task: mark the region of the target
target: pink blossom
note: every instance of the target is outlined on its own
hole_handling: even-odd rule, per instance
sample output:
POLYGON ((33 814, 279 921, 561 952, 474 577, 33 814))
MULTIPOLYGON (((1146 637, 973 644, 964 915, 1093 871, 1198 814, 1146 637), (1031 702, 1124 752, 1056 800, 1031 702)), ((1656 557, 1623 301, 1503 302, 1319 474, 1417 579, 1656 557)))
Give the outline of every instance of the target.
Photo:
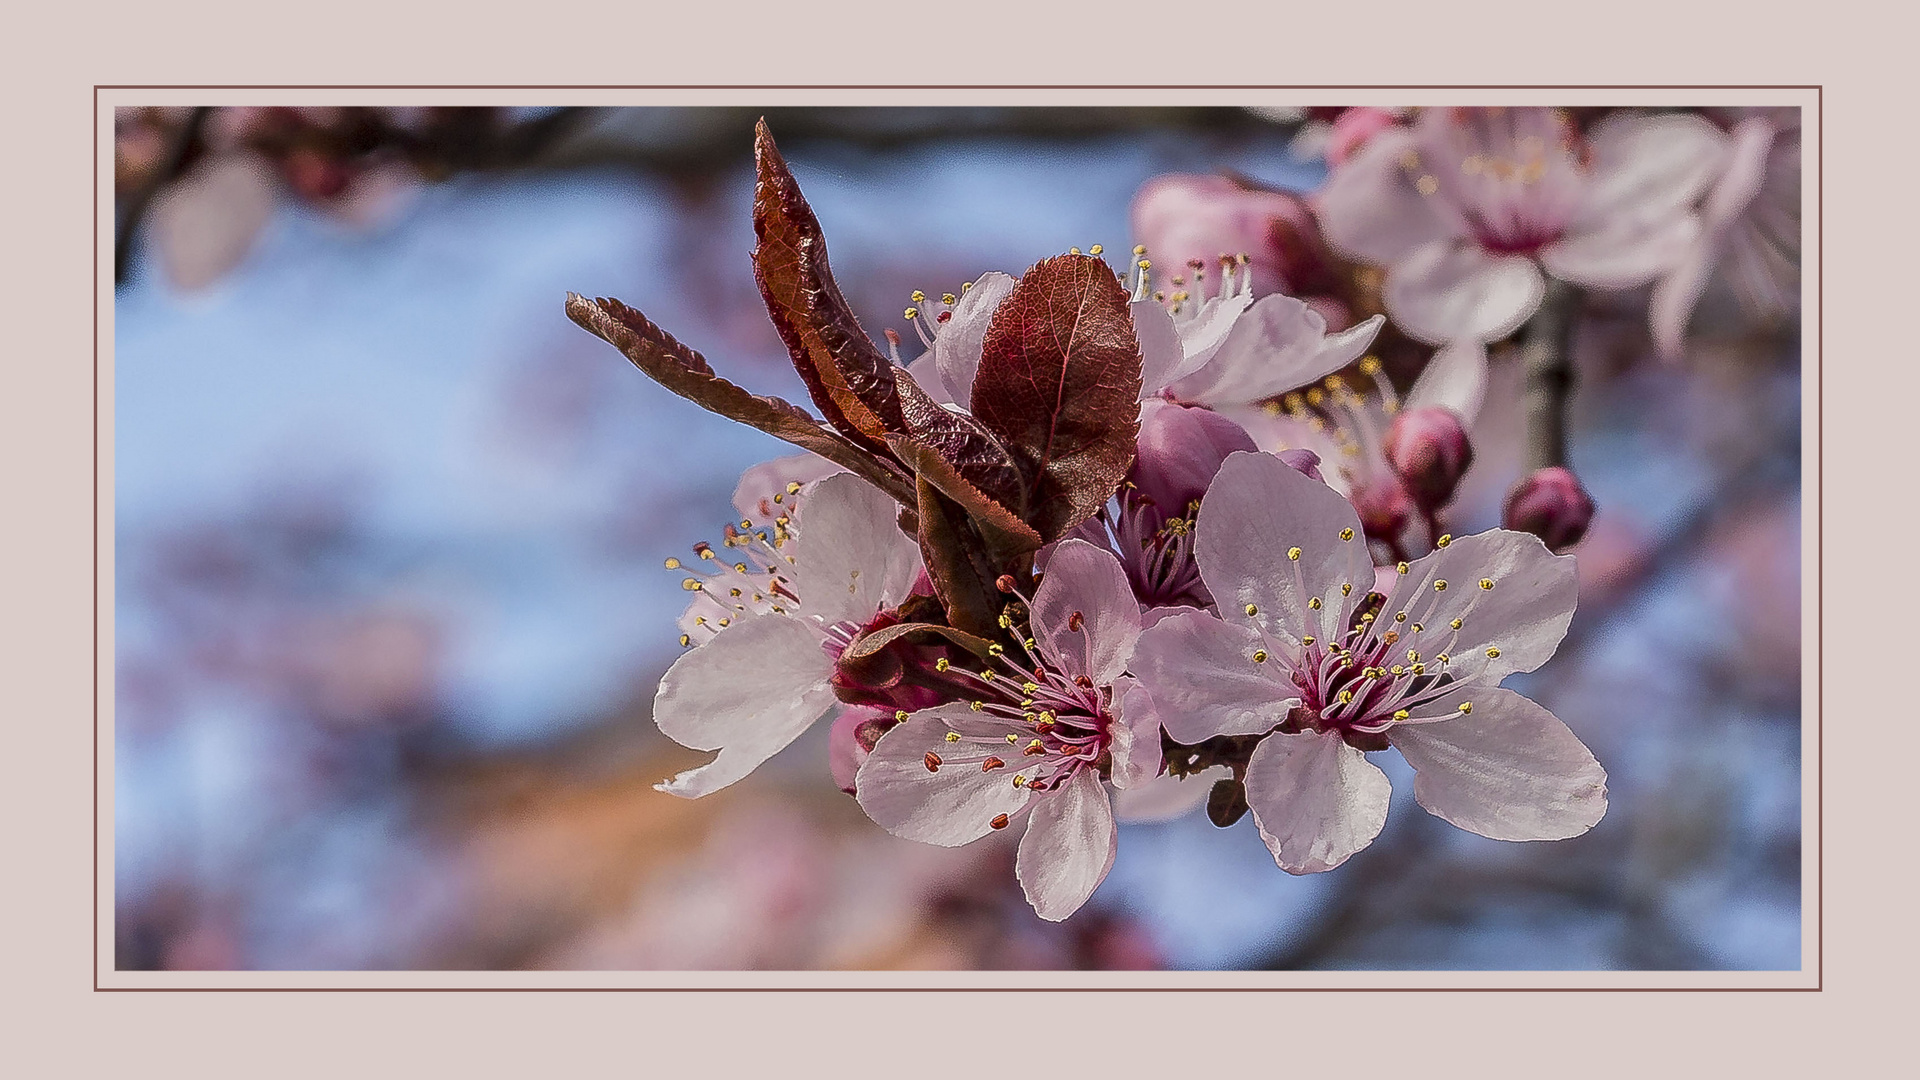
POLYGON ((1118 788, 1144 783, 1160 769, 1159 728, 1150 697, 1125 673, 1141 628, 1139 609, 1125 575, 1111 554, 1075 539, 1060 543, 1030 604, 1031 620, 1019 662, 1007 654, 971 677, 977 697, 914 712, 880 738, 856 776, 857 799, 873 820, 902 838, 957 847, 1027 818, 1015 869, 1029 902, 1045 920, 1063 920, 1085 902, 1113 865, 1116 833, 1105 773, 1118 788))
POLYGON ((1615 114, 1583 139, 1560 110, 1541 108, 1437 108, 1424 111, 1412 127, 1381 130, 1331 176, 1316 200, 1327 236, 1337 248, 1388 269, 1382 294, 1390 317, 1409 335, 1432 344, 1493 342, 1522 326, 1544 297, 1543 270, 1576 285, 1612 289, 1641 286, 1675 266, 1697 240, 1702 225, 1694 204, 1722 166, 1726 138, 1699 115, 1615 114))
POLYGON ((654 704, 654 720, 664 733, 689 748, 720 751, 717 759, 658 785, 660 790, 686 797, 702 796, 737 781, 794 740, 837 701, 831 683, 837 655, 878 614, 905 599, 921 571, 917 543, 897 529, 897 505, 884 494, 852 475, 833 475, 797 493, 805 503, 804 524, 794 519, 751 531, 729 527, 724 554, 702 547, 704 568, 689 567, 688 589, 701 594, 683 624, 694 626, 682 640, 693 645, 663 676, 654 704))
POLYGON ((1222 175, 1192 174, 1164 174, 1148 180, 1135 195, 1129 212, 1134 237, 1151 252, 1160 269, 1159 280, 1170 292, 1180 287, 1169 280, 1185 267, 1210 265, 1223 256, 1246 254, 1259 283, 1259 295, 1278 292, 1296 295, 1328 272, 1319 255, 1322 247, 1318 226, 1304 198, 1288 192, 1253 187, 1222 175))
POLYGON ((1368 844, 1385 823, 1389 782, 1364 752, 1396 748, 1414 768, 1416 800, 1428 811, 1466 830, 1501 840, 1556 839, 1585 833, 1606 812, 1605 773, 1579 739, 1546 709, 1498 685, 1509 673, 1533 670, 1551 656, 1571 620, 1577 592, 1573 558, 1553 555, 1533 536, 1500 530, 1449 541, 1419 560, 1394 567, 1395 583, 1375 613, 1363 606, 1375 576, 1353 508, 1331 490, 1263 454, 1229 456, 1203 503, 1196 527, 1199 567, 1221 615, 1189 610, 1162 620, 1141 634, 1132 664, 1173 740, 1190 746, 1220 735, 1263 736, 1245 765, 1246 795, 1260 833, 1282 868, 1297 874, 1331 869, 1368 844))
POLYGON ((1655 341, 1665 358, 1677 358, 1684 350, 1685 329, 1715 270, 1721 272, 1747 309, 1765 318, 1789 312, 1796 300, 1800 240, 1800 149, 1798 109, 1748 116, 1733 126, 1724 166, 1700 207, 1705 226, 1677 263, 1656 282, 1648 310, 1655 341))

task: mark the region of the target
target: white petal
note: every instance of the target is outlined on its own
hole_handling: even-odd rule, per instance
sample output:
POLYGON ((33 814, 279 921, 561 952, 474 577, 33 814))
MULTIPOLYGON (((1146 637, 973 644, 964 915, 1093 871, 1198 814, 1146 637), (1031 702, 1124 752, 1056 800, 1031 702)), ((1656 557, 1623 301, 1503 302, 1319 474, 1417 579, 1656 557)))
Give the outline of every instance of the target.
POLYGON ((1133 672, 1152 697, 1160 722, 1175 742, 1192 745, 1214 736, 1264 733, 1281 723, 1300 700, 1288 677, 1287 657, 1273 654, 1263 663, 1252 660, 1255 652, 1269 646, 1258 630, 1225 622, 1201 610, 1185 610, 1161 619, 1142 633, 1133 657, 1133 672))
POLYGON ((1174 319, 1180 338, 1184 356, 1182 368, 1189 371, 1196 370, 1211 360, 1253 301, 1251 294, 1236 291, 1207 301, 1193 315, 1174 319))
POLYGON ((947 755, 954 752, 945 735, 951 731, 998 741, 1005 733, 1026 731, 986 713, 974 713, 967 705, 955 703, 916 713, 881 737, 856 776, 857 801, 871 819, 894 834, 915 841, 949 847, 963 845, 991 832, 995 816, 1016 814, 1032 797, 1029 790, 1012 785, 1012 768, 985 772, 977 765, 957 763, 930 770, 926 767, 926 754, 947 755))
POLYGON ((1706 289, 1717 251, 1704 237, 1655 283, 1649 301, 1649 322, 1653 339, 1664 360, 1680 359, 1685 350, 1686 332, 1694 309, 1706 289))
POLYGON ((1112 693, 1112 710, 1115 715, 1110 752, 1112 760, 1111 781, 1116 788, 1127 789, 1150 783, 1159 773, 1162 763, 1161 727, 1157 707, 1147 689, 1133 676, 1122 676, 1114 682, 1112 693))
POLYGON ((1125 671, 1141 631, 1140 607, 1123 568, 1112 553, 1079 539, 1066 539, 1055 546, 1046 565, 1046 575, 1033 597, 1031 625, 1044 657, 1068 676, 1086 675, 1097 685, 1110 685, 1125 671), (1079 615, 1079 629, 1073 628, 1075 614, 1079 615))
POLYGON ((1435 345, 1466 338, 1484 342, 1498 340, 1518 328, 1537 308, 1544 294, 1544 281, 1533 261, 1524 257, 1491 255, 1473 242, 1437 242, 1414 251, 1389 269, 1382 295, 1392 321, 1411 336, 1435 345))
POLYGON ((1244 775, 1249 805, 1262 837, 1282 869, 1296 875, 1330 870, 1370 843, 1384 827, 1391 791, 1386 775, 1335 734, 1271 734, 1255 748, 1244 775))
POLYGON ((1362 260, 1383 265, 1393 263, 1425 244, 1454 235, 1455 225, 1414 187, 1414 179, 1402 166, 1402 157, 1416 149, 1417 139, 1410 129, 1390 128, 1369 139, 1352 159, 1332 171, 1315 201, 1324 233, 1334 247, 1362 260))
POLYGON ((1180 338, 1171 316, 1159 302, 1148 298, 1129 303, 1129 309, 1142 358, 1141 400, 1153 397, 1196 365, 1187 364, 1180 338))
POLYGON ((149 215, 153 243, 171 285, 191 292, 209 286, 244 261, 273 215, 280 190, 271 164, 252 151, 211 154, 154 198, 149 215))
POLYGON ((1328 337, 1324 318, 1301 300, 1275 293, 1259 300, 1236 322, 1230 334, 1206 366, 1173 387, 1178 399, 1217 405, 1240 405, 1261 401, 1309 384, 1347 365, 1365 351, 1385 321, 1379 315, 1338 334, 1328 337))
POLYGON ((1016 859, 1016 874, 1028 900, 1040 917, 1049 921, 1062 921, 1083 905, 1111 869, 1116 853, 1116 825, 1107 793, 1093 770, 1083 769, 1061 790, 1040 797, 1033 809, 1016 859))
POLYGON ((1697 214, 1682 213, 1655 223, 1617 227, 1595 232, 1575 232, 1539 250, 1540 261, 1554 276, 1579 285, 1603 289, 1634 288, 1677 266, 1700 239, 1702 226, 1697 214))
POLYGON ((898 504, 864 480, 849 473, 826 477, 803 494, 794 579, 803 614, 827 624, 845 620, 867 623, 878 610, 900 602, 911 588, 920 568, 918 544, 897 526, 898 504))
POLYGON ((733 506, 744 517, 765 523, 779 516, 787 505, 786 488, 793 483, 806 484, 847 470, 809 451, 760 463, 744 471, 733 495, 733 506), (774 503, 775 494, 782 495, 782 503, 774 503))
POLYGON ((1404 405, 1407 410, 1429 406, 1448 408, 1470 428, 1483 403, 1488 375, 1488 358, 1485 346, 1479 341, 1464 339, 1448 344, 1437 350, 1408 392, 1404 405))
POLYGON ((972 383, 981 361, 983 342, 995 308, 1015 286, 1016 279, 1004 273, 991 271, 978 278, 956 304, 947 323, 938 329, 934 347, 934 356, 953 402, 970 408, 972 383))
POLYGON ((828 682, 832 667, 814 632, 795 618, 764 614, 730 626, 706 643, 682 655, 663 676, 654 702, 654 718, 662 733, 693 749, 721 751, 713 763, 682 773, 657 788, 689 799, 707 794, 741 779, 795 739, 836 701, 828 682))
POLYGON ((1606 773, 1580 739, 1547 709, 1520 695, 1503 689, 1486 687, 1463 690, 1436 704, 1456 709, 1460 700, 1471 700, 1473 712, 1435 723, 1389 728, 1388 739, 1416 770, 1415 797, 1430 812, 1463 829, 1495 839, 1516 841, 1561 839, 1583 834, 1602 818, 1607 808, 1606 773))
POLYGON ((1408 624, 1421 624, 1425 630, 1401 643, 1430 655, 1446 652, 1453 658, 1445 670, 1456 678, 1494 685, 1509 674, 1534 670, 1552 656, 1570 623, 1577 600, 1576 559, 1571 555, 1554 555, 1532 534, 1499 529, 1457 539, 1412 563, 1389 596, 1380 616, 1382 626, 1398 612, 1408 612, 1408 624), (1463 623, 1457 632, 1449 624, 1456 617, 1463 623), (1480 587, 1483 578, 1493 583, 1491 590, 1480 587), (1445 582, 1445 590, 1434 589, 1438 582, 1445 582))
POLYGON ((1212 787, 1218 780, 1231 778, 1231 769, 1224 766, 1214 766, 1188 777, 1179 777, 1165 773, 1139 787, 1116 791, 1112 797, 1117 820, 1130 823, 1147 823, 1171 820, 1189 813, 1207 802, 1212 787))
POLYGON ((1589 139, 1591 168, 1580 208, 1570 228, 1582 232, 1644 225, 1673 217, 1694 204, 1723 170, 1731 142, 1729 135, 1696 114, 1641 115, 1621 113, 1602 121, 1589 139))
POLYGON ((906 366, 904 370, 917 386, 938 403, 945 405, 956 404, 954 395, 947 385, 938 365, 935 350, 930 350, 906 366))
POLYGON ((1226 458, 1201 506, 1196 525, 1195 553, 1200 573, 1223 618, 1259 628, 1276 640, 1297 641, 1304 633, 1333 641, 1345 630, 1342 584, 1361 586, 1371 580, 1372 564, 1357 515, 1350 504, 1326 484, 1296 471, 1271 453, 1236 453, 1226 458), (1308 607, 1313 596, 1323 601, 1318 611, 1308 607), (1297 561, 1287 557, 1295 546, 1300 550, 1297 561))

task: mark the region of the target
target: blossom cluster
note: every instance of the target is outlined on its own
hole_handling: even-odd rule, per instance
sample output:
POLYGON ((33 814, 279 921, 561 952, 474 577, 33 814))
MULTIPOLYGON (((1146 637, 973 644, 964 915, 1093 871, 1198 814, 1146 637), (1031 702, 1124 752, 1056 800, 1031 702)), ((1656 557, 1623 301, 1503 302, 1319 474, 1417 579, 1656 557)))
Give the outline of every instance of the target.
POLYGON ((1116 266, 1099 246, 1043 259, 1018 276, 992 271, 937 297, 916 291, 906 315, 922 351, 908 360, 891 330, 884 350, 863 331, 831 276, 822 229, 763 123, 757 135, 754 270, 769 312, 820 415, 722 380, 704 358, 619 301, 569 296, 568 314, 670 390, 803 449, 744 475, 721 542, 666 561, 690 593, 677 661, 661 680, 653 715, 664 734, 716 757, 659 785, 673 795, 698 798, 736 782, 829 716, 832 776, 877 825, 907 839, 955 847, 1019 825, 1016 877, 1040 917, 1062 920, 1086 903, 1114 863, 1118 819, 1205 807, 1219 826, 1250 816, 1279 867, 1294 874, 1331 870, 1368 845, 1385 825, 1391 785, 1368 755, 1396 750, 1412 769, 1418 805, 1464 830, 1505 841, 1564 839, 1590 830, 1607 811, 1606 773, 1579 738, 1547 709, 1500 684, 1552 657, 1577 606, 1574 555, 1594 505, 1564 461, 1544 463, 1513 486, 1503 529, 1452 537, 1443 522, 1472 456, 1471 425, 1486 408, 1488 347, 1529 325, 1557 289, 1655 288, 1649 319, 1663 349, 1682 352, 1688 310, 1727 251, 1755 249, 1743 215, 1758 202, 1781 120, 1619 113, 1582 121, 1550 109, 1431 109, 1414 115, 1372 109, 1334 120, 1329 181, 1310 201, 1227 177, 1163 178, 1143 189, 1134 209, 1138 243, 1116 266))

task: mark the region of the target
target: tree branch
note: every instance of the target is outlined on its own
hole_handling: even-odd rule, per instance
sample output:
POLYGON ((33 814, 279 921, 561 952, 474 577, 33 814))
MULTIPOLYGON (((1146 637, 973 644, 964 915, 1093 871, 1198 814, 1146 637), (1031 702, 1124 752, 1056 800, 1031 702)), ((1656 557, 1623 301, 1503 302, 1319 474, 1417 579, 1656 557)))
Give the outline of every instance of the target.
POLYGON ((1530 472, 1549 466, 1567 465, 1567 411, 1575 381, 1571 358, 1572 337, 1584 298, 1580 288, 1549 277, 1542 304, 1527 326, 1522 358, 1525 373, 1526 443, 1526 468, 1530 472))

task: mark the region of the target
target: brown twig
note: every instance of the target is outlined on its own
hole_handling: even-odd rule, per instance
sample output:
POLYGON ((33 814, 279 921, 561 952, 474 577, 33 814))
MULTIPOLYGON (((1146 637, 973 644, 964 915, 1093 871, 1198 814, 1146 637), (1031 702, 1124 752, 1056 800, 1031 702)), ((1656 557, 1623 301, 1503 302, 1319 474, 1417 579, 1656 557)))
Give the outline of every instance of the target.
POLYGON ((1522 356, 1525 375, 1526 441, 1526 465, 1529 472, 1551 466, 1567 465, 1567 411, 1575 381, 1570 345, 1584 296, 1578 287, 1550 277, 1541 306, 1527 326, 1522 356))

